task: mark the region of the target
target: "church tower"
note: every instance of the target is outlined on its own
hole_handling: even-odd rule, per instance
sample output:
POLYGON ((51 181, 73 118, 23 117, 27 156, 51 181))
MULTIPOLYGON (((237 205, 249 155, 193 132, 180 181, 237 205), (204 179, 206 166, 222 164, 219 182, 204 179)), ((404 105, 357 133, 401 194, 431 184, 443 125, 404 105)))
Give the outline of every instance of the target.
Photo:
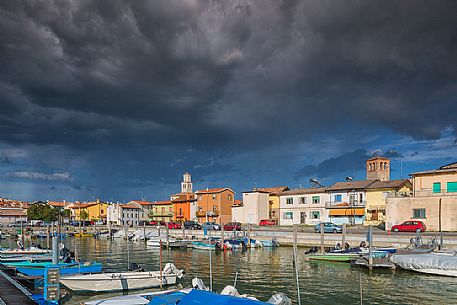
POLYGON ((191 193, 193 192, 193 188, 191 180, 191 174, 186 172, 186 173, 183 174, 183 182, 181 182, 181 193, 191 193))
POLYGON ((379 156, 370 159, 366 161, 366 179, 368 180, 372 180, 389 181, 390 179, 390 159, 383 157, 379 157, 379 156))

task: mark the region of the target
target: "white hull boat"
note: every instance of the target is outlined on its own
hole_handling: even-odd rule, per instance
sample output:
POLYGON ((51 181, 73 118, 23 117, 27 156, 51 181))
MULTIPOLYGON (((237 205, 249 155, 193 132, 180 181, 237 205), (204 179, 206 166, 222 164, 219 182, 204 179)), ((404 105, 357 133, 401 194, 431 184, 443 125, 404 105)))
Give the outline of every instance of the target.
POLYGON ((422 273, 444 276, 457 277, 457 256, 441 253, 435 253, 431 253, 409 254, 395 254, 390 257, 390 261, 399 267, 404 269, 422 273))
POLYGON ((51 251, 46 249, 41 249, 32 247, 32 248, 22 250, 20 249, 16 249, 4 250, 0 251, 0 255, 4 255, 17 254, 24 255, 43 254, 47 254, 51 253, 51 251))
POLYGON ((112 291, 131 290, 138 289, 155 288, 157 287, 176 284, 177 278, 182 278, 182 270, 178 270, 173 264, 167 264, 162 273, 162 278, 160 271, 146 272, 134 272, 112 273, 89 274, 85 275, 74 275, 61 277, 61 283, 73 291, 107 292, 112 291))
MULTIPOLYGON (((160 242, 162 242, 162 246, 166 246, 167 242, 167 241, 166 237, 156 237, 147 241, 147 246, 156 247, 160 247, 160 242)), ((176 243, 177 240, 175 238, 171 238, 171 236, 168 241, 171 245, 171 243, 176 243)))

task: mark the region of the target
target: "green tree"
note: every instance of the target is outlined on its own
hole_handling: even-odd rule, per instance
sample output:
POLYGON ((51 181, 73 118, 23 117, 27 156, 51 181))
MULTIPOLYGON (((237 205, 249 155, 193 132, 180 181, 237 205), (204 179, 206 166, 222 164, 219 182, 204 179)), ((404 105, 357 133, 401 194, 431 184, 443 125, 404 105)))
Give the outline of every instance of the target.
POLYGON ((52 221, 56 221, 58 218, 59 211, 56 209, 48 205, 34 204, 32 205, 31 205, 27 211, 27 215, 29 220, 33 220, 52 221))
POLYGON ((87 220, 87 219, 89 216, 88 212, 85 210, 81 210, 80 215, 80 219, 83 220, 87 220))

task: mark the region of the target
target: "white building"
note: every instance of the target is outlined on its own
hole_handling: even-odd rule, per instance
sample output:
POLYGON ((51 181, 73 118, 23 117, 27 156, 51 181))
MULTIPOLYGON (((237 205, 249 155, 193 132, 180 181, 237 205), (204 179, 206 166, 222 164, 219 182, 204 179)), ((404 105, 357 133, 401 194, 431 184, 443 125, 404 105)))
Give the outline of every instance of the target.
POLYGON ((262 191, 255 191, 243 192, 243 202, 241 206, 232 206, 232 221, 240 222, 244 224, 259 224, 260 220, 269 218, 269 193, 262 191))
POLYGON ((125 225, 130 226, 139 226, 139 218, 141 209, 138 205, 132 204, 113 204, 108 207, 108 212, 107 221, 111 223, 111 224, 123 226, 125 225))
POLYGON ((280 225, 289 225, 300 224, 313 225, 324 221, 328 221, 328 216, 325 204, 329 199, 329 195, 326 191, 326 188, 304 188, 291 190, 280 193, 280 225))
POLYGON ((150 214, 153 208, 154 203, 146 201, 135 200, 133 201, 128 202, 128 205, 134 205, 138 207, 139 208, 138 212, 139 216, 139 223, 141 226, 144 222, 148 223, 150 220, 150 214))

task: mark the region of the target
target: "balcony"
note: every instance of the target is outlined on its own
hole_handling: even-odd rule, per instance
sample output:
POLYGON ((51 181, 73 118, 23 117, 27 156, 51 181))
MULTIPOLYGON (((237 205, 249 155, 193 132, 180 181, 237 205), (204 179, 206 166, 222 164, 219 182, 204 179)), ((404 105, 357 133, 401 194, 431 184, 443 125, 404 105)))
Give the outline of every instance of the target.
POLYGON ((326 202, 325 205, 326 208, 337 209, 343 209, 359 207, 365 207, 366 205, 366 201, 356 201, 352 202, 326 202))
POLYGON ((206 217, 206 215, 207 215, 211 217, 211 216, 218 217, 220 214, 219 210, 215 210, 211 211, 197 211, 196 214, 197 217, 206 217))
POLYGON ((152 217, 172 217, 173 215, 173 213, 171 212, 163 212, 160 211, 156 212, 152 212, 152 217))

